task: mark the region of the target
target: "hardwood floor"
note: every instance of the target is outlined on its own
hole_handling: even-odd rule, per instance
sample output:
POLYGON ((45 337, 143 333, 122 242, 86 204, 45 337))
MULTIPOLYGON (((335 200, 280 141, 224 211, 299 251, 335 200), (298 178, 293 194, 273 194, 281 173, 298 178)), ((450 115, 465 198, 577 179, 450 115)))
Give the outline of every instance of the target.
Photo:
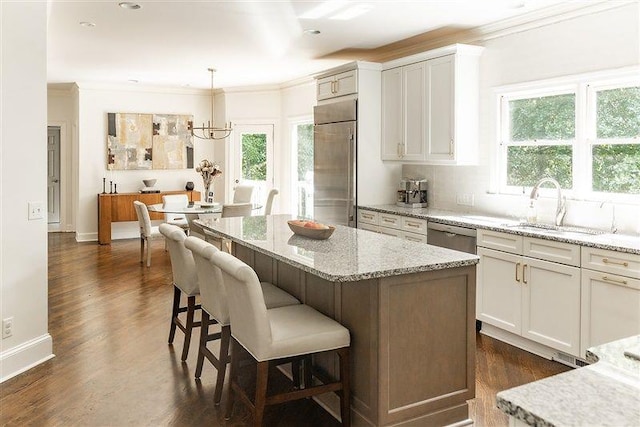
MULTIPOLYGON (((0 385, 0 424, 4 426, 42 425, 113 426, 155 426, 164 425, 187 426, 214 425, 241 426, 248 425, 250 417, 242 405, 236 404, 232 421, 225 423, 221 414, 225 399, 219 407, 213 404, 215 370, 206 361, 201 381, 194 380, 199 330, 192 342, 187 362, 179 362, 183 335, 177 332, 173 347, 167 344, 172 297, 170 260, 161 239, 152 240, 152 267, 139 266, 139 240, 114 241, 111 245, 101 246, 96 243, 76 243, 72 233, 49 233, 49 331, 53 338, 55 358, 0 385)), ((471 403, 471 416, 477 426, 507 426, 507 417, 495 407, 495 395, 498 391, 569 370, 565 366, 527 353, 482 335, 477 335, 476 397, 471 403)), ((324 427, 340 425, 310 399, 268 408, 264 425, 324 427)), ((282 380, 275 387, 285 386, 282 380)))

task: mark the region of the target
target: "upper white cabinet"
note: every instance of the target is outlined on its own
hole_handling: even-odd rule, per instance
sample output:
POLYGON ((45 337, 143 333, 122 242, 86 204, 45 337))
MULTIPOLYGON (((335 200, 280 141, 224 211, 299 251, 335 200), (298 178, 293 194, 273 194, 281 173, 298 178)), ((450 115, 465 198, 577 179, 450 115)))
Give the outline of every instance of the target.
POLYGON ((357 93, 357 71, 354 69, 317 79, 317 100, 323 100, 357 93))
POLYGON ((407 57, 383 64, 382 91, 382 159, 427 164, 474 164, 477 160, 478 130, 478 80, 479 56, 484 48, 459 44, 407 57))

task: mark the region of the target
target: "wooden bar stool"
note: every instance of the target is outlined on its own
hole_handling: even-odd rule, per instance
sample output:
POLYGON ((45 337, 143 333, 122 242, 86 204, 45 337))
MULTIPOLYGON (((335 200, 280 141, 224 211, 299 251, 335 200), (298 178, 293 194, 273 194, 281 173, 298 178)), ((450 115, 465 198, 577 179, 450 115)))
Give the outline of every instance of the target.
MULTIPOLYGON (((196 267, 201 297, 202 316, 198 356, 195 377, 200 378, 205 358, 210 361, 217 371, 217 377, 214 395, 214 403, 218 406, 221 397, 227 363, 229 362, 230 320, 227 297, 220 269, 211 262, 212 256, 220 250, 210 243, 196 237, 188 237, 184 243, 185 247, 192 252, 196 267), (220 351, 217 357, 207 347, 207 342, 220 339, 220 351), (209 326, 217 323, 221 326, 221 332, 209 335, 209 326)), ((267 307, 277 307, 300 304, 299 300, 268 282, 260 282, 264 294, 267 307)))
POLYGON ((164 223, 159 226, 160 233, 165 236, 170 256, 172 269, 174 290, 170 331, 168 342, 172 345, 177 327, 185 334, 181 360, 185 361, 188 355, 189 347, 193 329, 201 326, 201 322, 194 322, 195 311, 201 308, 200 305, 196 305, 196 296, 200 294, 198 283, 195 263, 191 251, 185 248, 184 242, 187 237, 182 228, 174 225, 164 223), (181 307, 180 303, 182 292, 187 296, 187 307, 181 307), (180 319, 178 314, 186 312, 186 321, 184 324, 180 319))
MULTIPOLYGON (((230 375, 231 387, 224 418, 229 419, 233 408, 234 396, 237 393, 241 400, 250 407, 253 413, 255 426, 261 426, 266 405, 273 405, 329 392, 335 392, 340 396, 342 425, 350 426, 349 354, 350 342, 350 335, 347 329, 334 320, 303 304, 268 309, 258 278, 254 270, 243 262, 225 252, 220 251, 211 255, 211 262, 221 269, 224 285, 228 298, 230 318, 232 326, 231 352, 232 356, 230 375), (309 355, 336 350, 340 361, 340 380, 313 386, 310 380, 304 383, 305 388, 267 396, 269 363, 279 364, 291 361, 309 360, 309 355), (238 345, 242 346, 253 358, 257 364, 255 396, 252 401, 239 384, 237 376, 239 350, 238 345)), ((305 376, 309 378, 311 373, 310 369, 305 369, 305 376)))

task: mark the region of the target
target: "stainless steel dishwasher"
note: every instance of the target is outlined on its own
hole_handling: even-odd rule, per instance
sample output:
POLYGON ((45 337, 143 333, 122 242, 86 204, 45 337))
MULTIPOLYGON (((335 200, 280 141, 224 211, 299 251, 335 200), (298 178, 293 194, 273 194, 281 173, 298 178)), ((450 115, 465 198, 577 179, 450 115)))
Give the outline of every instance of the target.
MULTIPOLYGON (((427 224, 427 243, 433 245, 469 253, 476 254, 476 238, 477 236, 476 229, 445 224, 436 222, 429 220, 427 224)), ((482 322, 476 319, 476 331, 480 331, 482 327, 482 322)))
POLYGON ((474 254, 476 253, 476 230, 471 228, 456 226, 440 223, 429 220, 427 224, 427 242, 428 244, 474 254))

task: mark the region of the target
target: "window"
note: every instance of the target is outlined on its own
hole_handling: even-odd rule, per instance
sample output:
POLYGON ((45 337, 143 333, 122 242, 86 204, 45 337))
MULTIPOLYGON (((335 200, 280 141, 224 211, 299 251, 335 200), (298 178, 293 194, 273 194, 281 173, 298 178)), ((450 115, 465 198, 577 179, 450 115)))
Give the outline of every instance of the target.
POLYGON ((520 193, 523 187, 531 187, 543 177, 551 177, 557 180, 563 189, 574 196, 595 199, 630 196, 640 194, 640 83, 636 76, 635 81, 627 79, 604 83, 587 79, 553 85, 541 83, 516 91, 500 90, 500 144, 499 153, 500 175, 500 191, 506 193, 520 193))
POLYGON ((291 137, 294 157, 292 163, 294 169, 292 172, 292 186, 293 206, 296 206, 296 214, 302 217, 313 218, 313 178, 314 158, 313 153, 314 149, 313 126, 311 119, 306 119, 292 123, 292 132, 291 137))

